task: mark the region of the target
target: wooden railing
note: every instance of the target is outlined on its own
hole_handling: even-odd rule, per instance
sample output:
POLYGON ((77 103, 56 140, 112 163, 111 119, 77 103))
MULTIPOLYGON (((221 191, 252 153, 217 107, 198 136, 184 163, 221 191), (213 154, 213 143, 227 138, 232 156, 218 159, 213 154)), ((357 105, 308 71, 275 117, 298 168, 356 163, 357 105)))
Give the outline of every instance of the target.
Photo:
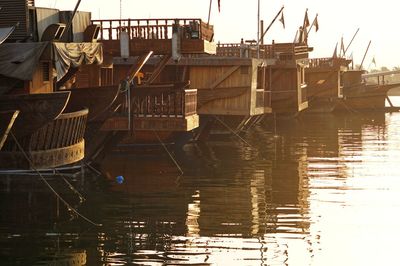
POLYGON ((351 61, 351 60, 341 57, 333 58, 335 57, 330 57, 326 58, 315 58, 309 59, 309 66, 310 68, 327 67, 342 66, 346 66, 346 68, 351 61))
MULTIPOLYGON (((260 58, 265 59, 269 59, 273 58, 283 60, 292 60, 294 56, 302 54, 308 54, 309 51, 308 46, 296 43, 274 43, 270 45, 260 45, 260 58)), ((255 44, 235 43, 229 43, 227 44, 218 44, 217 49, 217 55, 220 56, 233 57, 258 58, 258 48, 255 44)))
POLYGON ((200 19, 188 18, 177 18, 175 19, 124 19, 102 20, 92 20, 92 24, 99 24, 101 28, 100 33, 100 40, 118 40, 120 35, 121 31, 126 31, 131 39, 135 38, 144 39, 172 39, 172 31, 174 23, 182 26, 183 30, 182 34, 184 38, 191 39, 201 39, 210 41, 213 37, 213 26, 206 23, 200 19))
POLYGON ((151 85, 132 88, 131 105, 131 109, 128 108, 127 101, 122 105, 121 114, 127 114, 130 112, 133 117, 146 117, 150 118, 155 117, 168 117, 172 118, 189 116, 197 113, 197 89, 187 89, 186 86, 181 87, 176 84, 165 84, 163 85, 151 85))
MULTIPOLYGON (((74 145, 82 141, 85 133, 88 112, 88 108, 83 110, 69 113, 64 113, 54 120, 33 133, 29 136, 23 138, 19 141, 25 151, 41 151, 53 149, 57 149, 74 145)), ((19 151, 19 150, 15 143, 12 141, 3 149, 10 151, 19 151)))

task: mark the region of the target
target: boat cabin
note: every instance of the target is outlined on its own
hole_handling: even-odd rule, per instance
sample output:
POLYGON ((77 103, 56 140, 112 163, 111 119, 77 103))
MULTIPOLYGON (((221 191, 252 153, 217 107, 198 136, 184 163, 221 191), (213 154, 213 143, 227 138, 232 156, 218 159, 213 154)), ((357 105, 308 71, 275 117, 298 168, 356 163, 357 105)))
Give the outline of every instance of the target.
POLYGON ((76 12, 68 30, 68 24, 73 14, 73 11, 61 11, 56 9, 36 7, 33 0, 26 0, 10 1, 4 0, 2 4, 2 15, 0 19, 0 26, 7 26, 19 24, 4 43, 0 47, 0 94, 15 94, 50 93, 73 85, 72 79, 79 68, 84 68, 85 65, 95 65, 92 72, 93 78, 88 80, 96 81, 94 85, 98 85, 102 73, 98 65, 103 62, 102 45, 96 42, 96 30, 91 23, 91 12, 76 12))
POLYGON ((343 85, 342 75, 348 70, 348 66, 351 62, 351 60, 340 57, 331 57, 329 58, 314 58, 309 60, 309 66, 306 70, 305 78, 307 85, 307 96, 309 103, 310 111, 332 111, 336 103, 336 99, 343 98, 343 85))
POLYGON ((263 86, 265 93, 271 93, 271 104, 272 112, 281 113, 298 112, 304 110, 308 105, 306 94, 305 69, 308 65, 308 54, 312 49, 305 44, 299 43, 276 43, 274 42, 270 45, 259 45, 243 43, 243 41, 239 44, 220 44, 217 49, 217 55, 221 56, 230 57, 261 58, 259 59, 269 60, 266 66, 265 77, 263 86))

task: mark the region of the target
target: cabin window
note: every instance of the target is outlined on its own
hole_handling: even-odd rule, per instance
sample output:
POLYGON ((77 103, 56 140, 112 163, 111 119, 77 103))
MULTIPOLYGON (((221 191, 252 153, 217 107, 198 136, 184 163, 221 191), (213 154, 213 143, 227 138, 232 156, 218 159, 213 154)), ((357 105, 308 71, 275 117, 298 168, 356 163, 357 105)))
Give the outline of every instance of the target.
POLYGON ((247 66, 241 66, 240 69, 240 73, 243 74, 247 74, 245 75, 249 74, 249 67, 247 66))
POLYGON ((50 63, 48 62, 42 62, 42 75, 43 81, 50 81, 50 63))

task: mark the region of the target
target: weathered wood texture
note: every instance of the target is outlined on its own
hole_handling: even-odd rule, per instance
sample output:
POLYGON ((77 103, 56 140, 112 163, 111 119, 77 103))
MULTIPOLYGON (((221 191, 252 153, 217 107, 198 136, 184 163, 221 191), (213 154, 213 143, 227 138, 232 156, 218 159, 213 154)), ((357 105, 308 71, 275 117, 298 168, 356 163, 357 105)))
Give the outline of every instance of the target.
POLYGON ((258 60, 250 59, 245 60, 243 64, 241 60, 232 59, 229 65, 226 61, 230 61, 226 58, 221 61, 214 59, 198 59, 198 61, 206 60, 209 64, 203 63, 187 62, 189 66, 189 78, 192 86, 198 89, 198 114, 227 115, 254 115, 264 113, 264 94, 257 93, 257 88, 262 87, 258 82, 259 67, 262 62, 258 60))
POLYGON ((341 72, 337 70, 321 70, 317 72, 315 71, 310 71, 306 70, 307 95, 309 101, 321 98, 334 98, 343 97, 342 93, 340 81, 341 77, 341 72))
POLYGON ((5 142, 17 116, 18 116, 19 112, 18 110, 14 110, 12 111, 8 111, 0 112, 0 150, 1 150, 5 142))
POLYGON ((0 168, 25 169, 32 169, 30 168, 43 169, 56 167, 73 163, 78 161, 84 158, 84 136, 86 125, 88 110, 84 109, 73 113, 64 113, 60 115, 55 119, 31 134, 21 138, 17 138, 19 143, 27 154, 31 162, 27 160, 17 144, 12 140, 8 139, 0 153, 0 168))
POLYGON ((14 122, 13 130, 14 134, 18 137, 26 136, 41 128, 61 115, 67 104, 70 96, 70 92, 53 92, 55 93, 35 94, 7 95, 0 96, 0 111, 15 110, 19 110, 20 112, 18 119, 14 122))
POLYGON ((27 85, 27 89, 29 94, 38 93, 50 93, 54 91, 52 79, 53 65, 51 61, 46 61, 40 60, 34 72, 33 77, 31 81, 26 81, 27 85))
POLYGON ((308 107, 307 98, 307 87, 304 82, 301 82, 304 69, 302 70, 300 65, 296 68, 286 68, 272 67, 268 72, 268 78, 267 91, 271 91, 272 95, 272 111, 278 113, 289 113, 298 112, 303 110, 308 107))

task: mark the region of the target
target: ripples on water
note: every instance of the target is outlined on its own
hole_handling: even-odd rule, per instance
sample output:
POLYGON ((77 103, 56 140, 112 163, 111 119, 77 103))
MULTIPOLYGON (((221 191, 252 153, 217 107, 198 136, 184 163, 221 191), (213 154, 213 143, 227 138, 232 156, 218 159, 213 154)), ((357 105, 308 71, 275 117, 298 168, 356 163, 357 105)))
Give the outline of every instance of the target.
POLYGON ((105 178, 76 178, 75 184, 88 199, 80 204, 75 194, 67 191, 57 179, 52 180, 52 184, 63 191, 63 195, 83 213, 104 226, 96 228, 67 212, 43 186, 32 178, 2 178, 0 234, 1 265, 58 265, 67 261, 86 265, 258 265, 392 265, 397 263, 398 217, 400 210, 400 186, 398 166, 400 159, 400 114, 355 114, 337 115, 313 115, 278 121, 276 128, 266 124, 255 127, 243 136, 250 146, 233 137, 213 140, 207 143, 186 145, 183 152, 175 155, 186 173, 181 177, 170 159, 161 149, 154 155, 113 154, 107 157, 101 165, 105 178), (121 186, 114 181, 119 174, 126 178, 121 186))

